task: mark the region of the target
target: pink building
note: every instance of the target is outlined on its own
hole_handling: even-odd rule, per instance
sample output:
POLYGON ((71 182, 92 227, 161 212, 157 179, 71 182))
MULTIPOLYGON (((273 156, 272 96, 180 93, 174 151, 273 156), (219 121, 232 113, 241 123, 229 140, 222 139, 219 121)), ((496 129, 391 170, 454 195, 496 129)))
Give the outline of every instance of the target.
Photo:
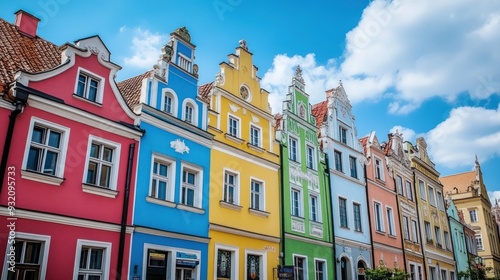
POLYGON ((134 190, 137 150, 142 131, 134 125, 135 116, 125 103, 115 84, 114 76, 121 67, 110 61, 110 52, 98 36, 82 39, 59 47, 36 36, 38 18, 19 10, 14 25, 0 19, 0 54, 0 119, 5 125, 0 126, 0 145, 2 156, 0 168, 0 252, 5 252, 5 258, 0 266, 1 279, 119 279, 128 274, 130 243, 132 201, 134 190))
POLYGON ((393 268, 405 269, 405 263, 402 246, 402 238, 404 238, 400 225, 399 219, 396 188, 394 178, 387 164, 385 154, 374 131, 370 135, 365 137, 360 140, 364 148, 364 152, 367 159, 366 171, 368 207, 370 215, 370 227, 372 239, 374 267, 385 266, 392 269, 393 268))

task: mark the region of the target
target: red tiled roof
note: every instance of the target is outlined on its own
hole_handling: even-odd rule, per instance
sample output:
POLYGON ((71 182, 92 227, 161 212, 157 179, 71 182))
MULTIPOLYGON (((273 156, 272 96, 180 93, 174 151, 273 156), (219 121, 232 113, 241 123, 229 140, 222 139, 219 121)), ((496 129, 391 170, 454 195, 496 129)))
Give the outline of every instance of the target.
POLYGON ((210 104, 210 100, 209 95, 214 86, 212 81, 203 85, 199 86, 198 91, 198 95, 208 104, 210 104))
POLYGON ((117 83, 118 88, 127 104, 132 110, 135 105, 140 104, 140 99, 142 83, 143 79, 147 78, 154 74, 154 70, 150 70, 142 74, 122 81, 117 83))
POLYGON ((367 153, 367 145, 369 137, 370 136, 366 136, 364 137, 359 139, 359 142, 362 144, 364 151, 365 156, 367 153))
POLYGON ((327 107, 328 101, 323 101, 321 102, 316 104, 312 106, 312 114, 316 119, 316 126, 319 128, 323 122, 327 121, 327 114, 328 110, 327 107))
POLYGON ((0 18, 0 84, 7 84, 13 81, 15 73, 20 70, 23 70, 30 73, 34 73, 49 70, 61 64, 61 51, 58 46, 39 37, 30 37, 18 31, 16 26, 0 18))
POLYGON ((283 119, 283 115, 279 113, 278 113, 274 115, 275 123, 274 131, 276 131, 280 129, 281 129, 281 122, 283 119))
POLYGON ((449 191, 452 192, 455 187, 457 188, 459 193, 466 192, 468 187, 471 186, 476 179, 476 175, 475 171, 468 171, 470 172, 466 172, 458 174, 440 177, 439 179, 442 185, 445 192, 445 193, 449 191))

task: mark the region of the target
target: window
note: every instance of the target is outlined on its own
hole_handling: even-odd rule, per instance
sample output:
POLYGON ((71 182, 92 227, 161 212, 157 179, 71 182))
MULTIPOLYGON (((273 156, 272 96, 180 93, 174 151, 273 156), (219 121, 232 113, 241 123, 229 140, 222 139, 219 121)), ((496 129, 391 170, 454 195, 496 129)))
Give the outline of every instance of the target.
POLYGON ((335 150, 334 153, 335 165, 335 169, 338 171, 343 172, 342 163, 342 156, 341 152, 335 150))
POLYGON ((430 186, 428 186, 428 191, 429 201, 432 206, 436 206, 435 198, 434 193, 434 188, 430 186))
POLYGON ((483 245, 482 234, 477 234, 477 233, 475 234, 476 246, 477 250, 484 250, 483 245))
POLYGON ((419 188, 421 199, 426 200, 426 195, 425 186, 423 181, 419 180, 418 182, 419 184, 419 188))
POLYGON ((380 232, 384 232, 383 217, 381 204, 377 202, 374 202, 374 211, 375 217, 374 215, 375 220, 376 230, 380 232))
POLYGON ((415 280, 416 279, 415 276, 415 266, 414 264, 410 264, 410 274, 409 272, 410 276, 409 274, 411 280, 415 280))
POLYGON ((291 202, 292 210, 291 208, 292 214, 293 216, 300 217, 302 216, 302 200, 301 191, 297 189, 292 189, 291 192, 292 204, 291 202))
POLYGON ((430 279, 433 280, 438 280, 437 277, 436 272, 436 268, 434 267, 429 267, 430 273, 430 279))
POLYGON ((447 250, 451 250, 450 237, 449 233, 446 231, 444 231, 444 237, 445 247, 447 250))
POLYGON ((78 240, 77 243, 77 252, 79 252, 75 261, 76 266, 74 279, 83 280, 99 280, 108 279, 109 277, 110 254, 111 244, 102 242, 78 240))
POLYGON ((435 230, 436 242, 436 246, 438 247, 442 247, 442 245, 441 232, 439 227, 435 226, 435 230))
POLYGON ((344 198, 339 198, 339 204, 340 222, 340 226, 346 228, 348 227, 347 216, 346 199, 344 198))
POLYGON ((31 138, 26 163, 26 170, 37 172, 49 175, 61 177, 63 176, 64 160, 63 149, 67 142, 65 142, 65 133, 63 130, 48 126, 41 123, 35 122, 31 131, 31 138))
POLYGON ((294 272, 295 280, 302 280, 307 279, 306 276, 306 266, 307 262, 305 258, 296 256, 294 258, 294 272))
POLYGON ((349 158, 351 177, 356 178, 358 178, 357 171, 357 167, 356 158, 350 156, 349 158))
POLYGON ((184 121, 188 122, 189 123, 193 123, 193 112, 194 110, 192 105, 190 104, 186 104, 185 106, 184 117, 184 121))
POLYGON ((347 129, 343 128, 345 127, 340 126, 339 129, 339 141, 343 143, 343 144, 347 144, 347 129))
POLYGON ((76 91, 76 95, 80 97, 84 98, 90 101, 101 103, 100 83, 100 79, 84 73, 80 72, 78 76, 76 91))
POLYGON ((258 280, 261 279, 261 256, 252 254, 248 254, 247 256, 246 271, 246 275, 247 275, 246 279, 254 279, 258 280))
POLYGON ((318 196, 316 195, 310 195, 310 220, 318 222, 320 221, 319 209, 318 200, 318 196))
POLYGON ((386 208, 387 212, 387 216, 389 229, 389 235, 394 236, 396 236, 394 221, 393 209, 388 207, 386 208))
POLYGON ((178 53, 178 63, 179 67, 180 67, 184 70, 190 73, 191 73, 191 62, 189 58, 185 56, 180 53, 178 53))
POLYGON ((195 207, 198 203, 196 202, 197 184, 197 172, 189 169, 183 168, 183 175, 181 191, 181 202, 179 203, 186 205, 195 207))
POLYGON ((409 225, 408 221, 408 217, 404 216, 403 217, 403 221, 404 235, 404 239, 406 240, 410 240, 409 225))
POLYGON ((441 192, 438 191, 436 192, 438 204, 439 209, 443 211, 445 210, 444 206, 443 197, 441 192))
POLYGON ((251 208, 253 209, 260 210, 264 210, 264 204, 263 200, 264 196, 263 191, 263 183, 255 180, 251 180, 251 208))
POLYGON ((376 158, 375 159, 375 175, 376 179, 383 180, 384 180, 383 173, 382 165, 382 161, 380 159, 376 158))
POLYGON ((261 129, 255 126, 251 125, 250 130, 250 144, 254 145, 255 146, 260 147, 261 145, 260 137, 261 133, 261 129))
POLYGON ((294 138, 290 137, 289 140, 289 158, 294 161, 298 162, 299 160, 298 149, 297 144, 297 140, 294 138))
POLYGON ((312 169, 314 169, 315 153, 315 149, 312 147, 308 145, 306 147, 307 160, 306 165, 307 163, 307 168, 312 169))
POLYGON ((429 222, 425 221, 424 221, 426 236, 426 240, 428 241, 432 241, 432 237, 431 226, 429 222))
POLYGON ((14 264, 5 264, 4 267, 4 272, 8 278, 5 279, 45 279, 46 265, 47 267, 48 250, 50 241, 50 237, 46 236, 30 234, 25 234, 20 232, 16 232, 15 242, 7 246, 7 252, 6 257, 8 258, 11 246, 13 246, 15 255, 8 260, 7 261, 8 263, 11 261, 16 263, 14 264))
POLYGON ((315 263, 315 280, 326 280, 326 266, 325 261, 316 260, 315 263))
POLYGON ((237 201, 238 193, 238 189, 237 174, 229 172, 225 172, 224 183, 224 188, 223 201, 229 203, 234 204, 238 204, 238 199, 237 201))
POLYGON ((418 264, 412 263, 410 263, 410 280, 423 280, 422 270, 422 266, 418 264))
POLYGON ((153 162, 151 179, 151 183, 150 196, 157 199, 173 201, 172 192, 173 191, 170 187, 169 183, 171 175, 171 170, 173 170, 173 163, 165 160, 158 157, 153 157, 153 162))
POLYGON ((470 211, 469 209, 470 221, 476 223, 474 222, 478 222, 477 211, 477 209, 471 209, 470 211))
POLYGON ((416 220, 412 220, 412 232, 413 242, 418 243, 419 243, 418 233, 417 222, 416 220))
POLYGON ((455 272, 450 270, 450 280, 455 280, 455 272))
POLYGON ((354 230, 357 231, 361 232, 362 231, 361 214, 361 208, 360 204, 356 203, 353 203, 354 222, 354 230))
POLYGON ((231 136, 238 137, 239 137, 239 119, 235 118, 236 117, 229 116, 229 127, 228 132, 231 136))
POLYGON ((232 278, 233 274, 233 252, 231 251, 226 250, 218 249, 217 254, 217 278, 230 279, 232 278))
POLYGON ((441 269, 441 280, 447 280, 447 271, 443 269, 441 269))
POLYGON ((406 190, 407 198, 412 201, 413 201, 413 190, 412 185, 410 181, 405 181, 406 186, 406 190))
POLYGON ((102 140, 98 140, 97 138, 90 137, 90 141, 85 182, 86 184, 109 189, 116 189, 116 176, 119 154, 119 144, 113 144, 110 142, 102 140))
POLYGON ((402 177, 398 175, 397 176, 396 181, 398 193, 399 194, 404 196, 404 191, 402 181, 403 183, 402 177))

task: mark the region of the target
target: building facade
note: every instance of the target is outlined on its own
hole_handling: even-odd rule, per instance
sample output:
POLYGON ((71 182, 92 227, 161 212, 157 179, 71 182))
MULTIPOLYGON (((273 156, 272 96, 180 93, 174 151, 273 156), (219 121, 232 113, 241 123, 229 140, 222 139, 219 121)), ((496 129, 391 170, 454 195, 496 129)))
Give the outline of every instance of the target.
POLYGON ((10 111, 11 121, 15 123, 12 130, 0 132, 6 137, 2 157, 6 159, 2 173, 7 175, 2 181, 0 216, 2 224, 10 226, 8 238, 3 229, 0 251, 5 252, 1 268, 2 279, 102 279, 119 278, 127 276, 131 234, 131 198, 133 196, 138 143, 143 131, 134 126, 135 116, 127 106, 116 86, 114 78, 120 67, 111 61, 109 51, 97 35, 58 47, 38 37, 36 33, 38 19, 26 12, 18 11, 15 26, 0 20, 1 40, 8 40, 9 51, 2 52, 9 62, 2 61, 2 80, 7 86, 2 95, 0 111, 10 111))
POLYGON ((277 276, 277 267, 279 263, 280 235, 280 217, 279 166, 280 162, 279 143, 275 140, 274 129, 274 120, 268 101, 269 93, 260 87, 260 79, 257 75, 257 67, 253 65, 252 56, 245 41, 241 40, 234 53, 228 56, 228 62, 222 62, 214 83, 210 83, 200 87, 200 94, 209 100, 209 112, 208 131, 214 135, 214 143, 211 153, 211 169, 209 205, 210 209, 209 218, 209 256, 208 279, 272 279, 277 276))
POLYGON ((159 59, 153 70, 141 75, 122 81, 118 85, 128 104, 139 116, 137 123, 148 132, 141 138, 136 193, 134 201, 134 229, 130 263, 130 278, 147 279, 207 279, 208 253, 208 235, 210 159, 210 151, 213 136, 206 132, 207 104, 198 95, 198 82, 197 66, 194 61, 195 49, 187 29, 183 27, 171 32, 169 41, 163 48, 159 59))
POLYGON ((417 203, 420 226, 422 229, 422 241, 427 279, 457 279, 456 270, 453 250, 450 235, 450 229, 444 203, 443 188, 439 180, 439 173, 436 169, 427 152, 427 145, 423 137, 417 138, 415 146, 408 142, 405 142, 405 151, 410 159, 412 168, 414 172, 414 183, 416 191, 417 203))
POLYGON ((404 215, 402 219, 403 225, 401 228, 398 212, 397 193, 404 195, 408 191, 412 191, 410 186, 403 184, 402 178, 398 175, 394 178, 393 167, 389 165, 382 146, 379 141, 374 131, 367 136, 360 139, 364 148, 364 152, 367 159, 366 170, 366 174, 368 206, 369 216, 371 221, 370 226, 372 241, 373 263, 376 266, 405 270, 405 260, 403 254, 403 240, 411 240, 412 231, 410 229, 412 222, 404 215))
POLYGON ((283 255, 281 265, 286 266, 294 265, 296 279, 334 279, 335 275, 334 270, 335 260, 333 252, 332 213, 330 192, 324 155, 319 149, 315 119, 311 112, 311 106, 309 102, 309 96, 305 91, 305 85, 300 68, 298 65, 283 106, 283 115, 276 115, 277 125, 277 138, 281 143, 281 171, 282 235, 281 251, 283 255))
POLYGON ((356 127, 351 105, 342 84, 326 92, 327 100, 313 106, 313 114, 316 118, 316 123, 319 129, 319 141, 323 151, 328 158, 328 166, 330 174, 330 189, 334 215, 332 215, 335 241, 335 256, 337 264, 336 279, 364 279, 365 269, 373 267, 371 248, 370 226, 368 215, 366 185, 364 173, 364 165, 366 161, 361 144, 358 140, 356 127))
POLYGON ((446 205, 450 228, 452 243, 454 250, 454 254, 456 263, 456 267, 457 273, 466 272, 469 268, 469 254, 467 248, 467 243, 466 236, 464 230, 464 226, 465 226, 462 222, 458 211, 452 199, 448 199, 446 205))

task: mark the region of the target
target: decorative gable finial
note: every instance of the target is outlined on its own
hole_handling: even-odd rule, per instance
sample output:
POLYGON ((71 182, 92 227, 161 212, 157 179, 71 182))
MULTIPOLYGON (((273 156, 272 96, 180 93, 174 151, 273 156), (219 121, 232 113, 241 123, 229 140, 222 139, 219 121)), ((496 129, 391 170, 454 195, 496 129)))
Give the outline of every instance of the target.
POLYGON ((191 38, 189 32, 186 27, 182 27, 175 30, 174 33, 181 37, 181 38, 187 42, 190 42, 191 40, 191 38))
POLYGON ((248 47, 246 41, 242 39, 243 40, 239 40, 239 47, 240 47, 248 51, 248 47))
POLYGON ((304 83, 304 80, 302 76, 302 70, 300 66, 301 65, 297 65, 296 70, 295 68, 295 73, 294 78, 298 81, 302 83, 304 83))

